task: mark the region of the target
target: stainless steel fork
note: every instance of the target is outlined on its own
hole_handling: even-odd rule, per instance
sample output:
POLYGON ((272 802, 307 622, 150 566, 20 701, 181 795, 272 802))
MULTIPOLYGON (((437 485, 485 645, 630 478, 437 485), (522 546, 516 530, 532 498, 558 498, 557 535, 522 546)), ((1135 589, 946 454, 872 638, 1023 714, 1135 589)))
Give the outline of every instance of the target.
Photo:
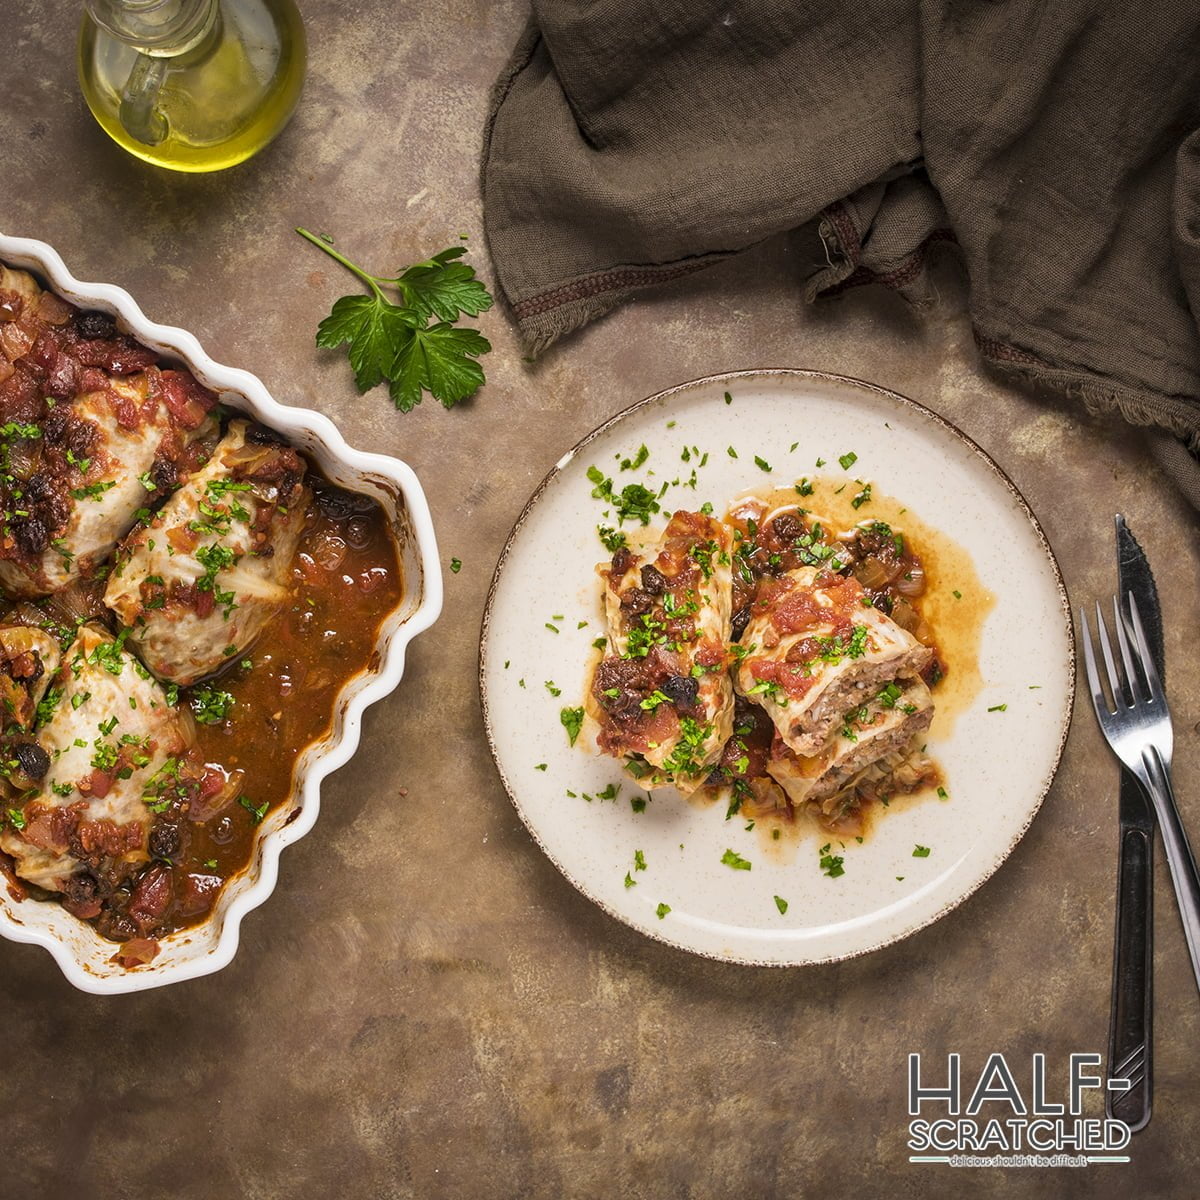
POLYGON ((1200 876, 1176 807, 1170 776, 1173 742, 1173 732, 1165 695, 1148 646, 1134 595, 1128 594, 1128 616, 1122 613, 1118 597, 1113 597, 1113 612, 1121 662, 1115 661, 1100 602, 1096 604, 1097 630, 1112 706, 1102 687, 1085 610, 1080 608, 1085 664, 1093 705, 1103 735, 1116 756, 1140 782, 1154 804, 1198 989, 1200 985, 1200 876))

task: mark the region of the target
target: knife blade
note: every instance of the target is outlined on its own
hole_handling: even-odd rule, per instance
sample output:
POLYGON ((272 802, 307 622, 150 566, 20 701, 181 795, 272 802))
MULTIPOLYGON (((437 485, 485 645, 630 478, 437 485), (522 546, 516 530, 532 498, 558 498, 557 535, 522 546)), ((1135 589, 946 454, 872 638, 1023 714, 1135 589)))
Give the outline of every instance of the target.
MULTIPOLYGON (((1134 1132, 1149 1123, 1152 1105, 1153 897, 1153 849, 1155 822, 1150 802, 1135 777, 1122 768, 1119 793, 1119 843, 1112 996, 1111 1000, 1106 1108, 1109 1116, 1126 1122, 1134 1132), (1111 1081, 1128 1081, 1125 1090, 1113 1089, 1111 1081)), ((1120 513, 1115 516, 1119 594, 1123 598, 1132 591, 1142 618, 1150 650, 1161 678, 1164 674, 1163 629, 1156 586, 1146 556, 1120 513)))

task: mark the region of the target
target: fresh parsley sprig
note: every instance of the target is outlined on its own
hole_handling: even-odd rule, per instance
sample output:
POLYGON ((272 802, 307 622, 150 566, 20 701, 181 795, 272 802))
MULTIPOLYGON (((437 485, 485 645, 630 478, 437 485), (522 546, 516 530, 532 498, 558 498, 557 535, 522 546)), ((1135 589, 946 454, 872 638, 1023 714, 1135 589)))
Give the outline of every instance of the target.
POLYGON ((317 326, 316 345, 333 349, 346 344, 358 391, 365 392, 386 380, 395 406, 406 413, 420 403, 426 390, 447 409, 473 395, 485 381, 484 371, 476 360, 491 349, 489 341, 475 329, 454 324, 463 315, 475 317, 491 307, 493 299, 472 268, 458 261, 466 252, 464 246, 451 247, 402 271, 396 278, 374 277, 334 249, 326 239, 302 227, 295 231, 356 275, 369 288, 369 295, 350 295, 337 299, 329 315, 317 326), (384 292, 384 286, 396 292, 401 303, 393 303, 384 292))

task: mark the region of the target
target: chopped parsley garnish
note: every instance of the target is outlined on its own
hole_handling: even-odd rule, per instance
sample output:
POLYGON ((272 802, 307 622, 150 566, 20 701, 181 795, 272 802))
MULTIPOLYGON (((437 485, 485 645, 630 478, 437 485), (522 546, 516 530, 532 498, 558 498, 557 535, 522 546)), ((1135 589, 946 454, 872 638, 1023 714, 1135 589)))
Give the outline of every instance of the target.
POLYGON ((998 705, 992 706, 987 709, 988 713, 995 712, 1005 712, 1007 709, 1007 703, 1003 703, 998 705))
POLYGON ((627 889, 636 886, 636 881, 632 878, 631 874, 627 871, 624 878, 624 887, 627 889))
POLYGON ((98 770, 106 772, 111 770, 116 764, 119 751, 115 745, 99 737, 92 743, 95 751, 90 760, 91 766, 98 770))
POLYGON ((620 461, 619 466, 622 471, 636 469, 645 463, 649 456, 649 448, 643 443, 633 458, 624 458, 620 461))
POLYGON ((939 786, 937 789, 937 794, 940 799, 948 799, 948 794, 944 786, 939 786))
POLYGON ((10 807, 7 811, 8 819, 13 828, 19 831, 23 830, 26 825, 26 820, 22 811, 16 808, 10 807))
POLYGON ((839 456, 838 461, 843 470, 848 470, 857 460, 857 454, 851 451, 839 456))
POLYGON ((36 707, 35 725, 41 726, 47 723, 51 718, 57 706, 64 696, 64 688, 50 688, 36 707))
POLYGON ((962 594, 959 590, 955 589, 952 594, 955 598, 961 600, 962 598, 962 594))
POLYGON ((266 815, 268 808, 268 802, 264 801, 261 805, 255 806, 253 801, 243 794, 238 801, 241 806, 246 809, 255 825, 260 824, 266 815))
POLYGON ((587 477, 594 485, 592 496, 614 505, 620 524, 635 518, 644 526, 648 524, 651 515, 661 511, 657 496, 639 483, 626 485, 619 494, 614 491, 612 481, 593 465, 588 468, 587 477))
POLYGON ((147 492, 153 492, 157 490, 157 486, 151 477, 149 470, 143 472, 138 476, 138 480, 147 492))
POLYGON ((852 507, 857 510, 871 500, 872 484, 866 483, 858 493, 852 498, 851 503, 852 507))
POLYGON ((584 714, 583 706, 575 707, 563 707, 560 712, 560 722, 567 731, 571 746, 574 745, 581 730, 584 714))
POLYGON ((643 850, 637 849, 634 856, 635 866, 635 870, 643 871, 647 869, 647 865, 645 860, 643 850))
POLYGON ((226 719, 235 702, 235 698, 229 692, 209 687, 197 688, 192 694, 191 707, 195 718, 201 725, 217 725, 226 719))
POLYGON ((534 769, 545 772, 548 768, 548 764, 544 762, 542 763, 536 764, 534 769))
POLYGON ((660 690, 656 689, 651 695, 640 701, 640 707, 644 710, 651 711, 655 709, 663 703, 671 703, 670 698, 660 690))
POLYGON ((831 845, 827 842, 819 851, 819 866, 822 872, 829 878, 837 878, 844 874, 844 860, 842 856, 835 856, 830 853, 831 845))
POLYGON ((449 564, 451 572, 457 574, 461 570, 462 564, 461 560, 456 557, 452 557, 449 564))
POLYGON ((738 454, 734 447, 731 445, 727 447, 727 455, 731 458, 736 459, 738 458, 738 454))
POLYGON ((727 848, 722 856, 720 861, 732 869, 749 871, 753 868, 751 863, 731 849, 727 848))
POLYGON ((764 472, 770 472, 772 469, 769 463, 760 456, 754 455, 754 463, 764 472))
POLYGON ((685 716, 680 719, 681 740, 663 764, 663 770, 669 773, 677 773, 692 776, 708 772, 708 767, 700 762, 695 756, 697 749, 701 747, 712 732, 712 725, 701 725, 691 717, 685 716))
POLYGON ((917 858, 924 858, 930 856, 930 848, 928 847, 916 844, 912 853, 912 857, 917 858))
POLYGON ((761 694, 782 707, 786 705, 786 696, 778 683, 771 680, 759 680, 751 688, 747 689, 746 694, 748 696, 761 694))
POLYGON ((598 526, 597 530, 598 536, 604 546, 610 553, 614 553, 628 543, 625 533, 610 527, 598 526))
POLYGON ((730 392, 726 391, 724 394, 724 400, 726 405, 732 404, 732 397, 730 392))
POLYGON ((672 911, 671 910, 670 906, 660 901, 656 909, 656 916, 661 920, 672 911))
POLYGON ((105 493, 116 486, 116 480, 93 483, 80 488, 72 489, 71 494, 74 499, 81 501, 85 499, 98 500, 105 493))
POLYGON ((814 493, 814 487, 809 481, 808 477, 802 477, 799 482, 795 485, 795 489, 798 494, 803 497, 809 496, 814 493))
MULTIPOLYGON (((198 548, 195 553, 195 557, 205 568, 205 573, 196 582, 195 587, 200 591, 215 591, 215 582, 218 572, 233 565, 238 558, 230 548, 219 543, 214 544, 198 548)), ((219 594, 217 600, 224 604, 219 594)))
POLYGON ((781 915, 786 914, 788 907, 788 901, 777 895, 773 897, 776 906, 781 915))

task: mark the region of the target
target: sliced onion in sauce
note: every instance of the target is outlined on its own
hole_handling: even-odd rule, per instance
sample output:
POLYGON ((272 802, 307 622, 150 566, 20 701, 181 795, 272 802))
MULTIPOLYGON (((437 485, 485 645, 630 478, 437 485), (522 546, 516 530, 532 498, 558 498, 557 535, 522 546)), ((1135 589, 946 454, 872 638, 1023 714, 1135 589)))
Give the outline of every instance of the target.
POLYGON ((211 795, 200 797, 189 802, 187 815, 190 822, 203 824, 225 811, 242 792, 245 773, 241 768, 230 771, 216 764, 208 763, 207 768, 218 771, 226 777, 221 787, 211 795))
POLYGON ((921 619, 912 605, 905 598, 900 598, 894 604, 891 615, 891 619, 902 628, 909 632, 913 632, 921 623, 921 619))
POLYGON ((34 473, 39 465, 41 444, 40 440, 19 438, 8 443, 8 469, 10 474, 23 481, 28 480, 34 473))
POLYGON ((49 325, 57 326, 65 324, 70 318, 74 310, 72 306, 50 291, 43 291, 38 299, 37 318, 49 325))
POLYGON ((854 576, 866 591, 880 591, 892 581, 892 575, 880 560, 873 556, 867 556, 855 569, 854 576))
POLYGON ((27 354, 34 344, 34 339, 22 327, 20 323, 14 322, 9 322, 0 327, 0 351, 11 363, 27 354))
POLYGON ((911 562, 909 570, 901 573, 894 583, 896 590, 902 595, 908 597, 918 597, 924 593, 926 585, 924 568, 916 562, 911 562))
POLYGON ((104 615, 106 611, 103 601, 104 579, 87 580, 77 579, 67 587, 49 597, 46 602, 46 611, 58 623, 69 627, 80 621, 86 621, 104 615))

